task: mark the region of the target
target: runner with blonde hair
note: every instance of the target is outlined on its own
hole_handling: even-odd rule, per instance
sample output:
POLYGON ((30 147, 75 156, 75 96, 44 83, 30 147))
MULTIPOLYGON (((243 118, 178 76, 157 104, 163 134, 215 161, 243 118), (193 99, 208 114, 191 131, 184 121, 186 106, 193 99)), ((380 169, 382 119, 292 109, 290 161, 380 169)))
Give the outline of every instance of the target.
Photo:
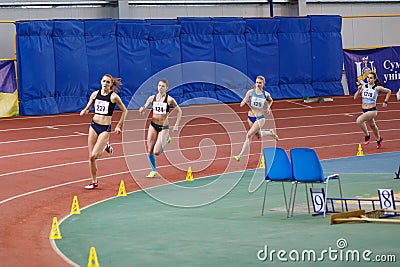
POLYGON ((247 92, 243 100, 241 101, 240 106, 241 108, 247 104, 250 108, 248 112, 248 121, 250 129, 247 133, 246 138, 244 142, 240 153, 232 158, 238 162, 249 146, 251 141, 251 138, 255 135, 260 138, 261 137, 270 136, 278 142, 278 136, 273 129, 267 131, 262 129, 266 121, 265 114, 270 114, 273 100, 269 92, 268 92, 263 89, 266 82, 264 76, 257 76, 255 85, 247 92))

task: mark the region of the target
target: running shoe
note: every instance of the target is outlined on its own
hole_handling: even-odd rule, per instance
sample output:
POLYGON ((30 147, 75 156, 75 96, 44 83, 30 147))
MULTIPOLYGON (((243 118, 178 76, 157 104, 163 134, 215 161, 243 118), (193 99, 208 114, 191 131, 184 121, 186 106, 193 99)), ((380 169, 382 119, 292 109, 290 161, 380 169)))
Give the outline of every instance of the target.
POLYGON ((239 162, 241 158, 241 156, 237 155, 238 156, 233 156, 232 158, 237 161, 239 162))
POLYGON ((113 148, 108 142, 105 148, 105 150, 109 155, 110 157, 113 156, 113 151, 114 153, 113 148))
POLYGON ((156 176, 157 172, 153 171, 152 171, 145 177, 150 178, 152 178, 156 176))
POLYGON ((98 187, 98 183, 91 183, 89 184, 84 187, 85 189, 90 190, 94 189, 98 187))
POLYGON ((278 136, 273 129, 268 130, 270 131, 272 138, 274 138, 277 142, 279 139, 279 137, 278 136))
POLYGON ((364 144, 367 145, 370 143, 370 135, 366 135, 368 136, 365 136, 365 140, 364 144))
POLYGON ((380 149, 382 145, 381 144, 382 140, 383 141, 382 135, 378 141, 377 139, 377 149, 380 149))

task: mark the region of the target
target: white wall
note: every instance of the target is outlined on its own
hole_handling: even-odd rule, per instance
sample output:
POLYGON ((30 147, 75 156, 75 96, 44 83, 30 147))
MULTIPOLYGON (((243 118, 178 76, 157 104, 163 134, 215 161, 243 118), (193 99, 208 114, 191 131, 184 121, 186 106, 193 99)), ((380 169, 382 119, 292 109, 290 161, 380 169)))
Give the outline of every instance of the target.
POLYGON ((400 35, 397 33, 400 26, 400 2, 396 3, 384 2, 382 3, 335 3, 325 4, 319 3, 313 4, 307 4, 306 13, 301 15, 320 14, 337 14, 343 17, 342 35, 344 48, 379 46, 400 46, 400 35), (374 15, 377 17, 365 17, 351 18, 351 16, 362 16, 365 15, 374 15), (389 17, 388 15, 393 15, 393 17, 389 17))
MULTIPOLYGON (((74 19, 97 18, 114 18, 118 16, 118 12, 115 8, 107 7, 96 7, 92 8, 88 7, 84 8, 80 7, 78 8, 0 8, 0 16, 1 20, 19 21, 22 20, 37 20, 60 19, 74 19)), ((14 24, 6 23, 0 23, 0 58, 14 58, 14 42, 15 28, 14 24)))
MULTIPOLYGON (((315 1, 300 0, 296 1, 274 1, 274 16, 298 16, 328 14, 340 15, 344 17, 342 30, 343 48, 381 46, 400 46, 400 35, 398 31, 400 24, 400 1, 392 2, 374 2, 332 3, 334 1, 315 1), (346 16, 358 16, 360 15, 377 15, 377 17, 351 18, 346 16), (390 17, 386 15, 399 15, 390 17)), ((262 4, 220 5, 189 6, 185 5, 129 5, 129 10, 124 12, 124 16, 137 19, 156 18, 172 18, 189 16, 210 17, 269 17, 270 11, 268 3, 262 4)), ((82 7, 76 6, 72 7, 42 8, 5 8, 0 5, 0 19, 5 20, 10 20, 14 21, 21 20, 54 19, 118 18, 118 7, 82 7)), ((14 57, 13 48, 15 27, 13 25, 0 23, 0 58, 7 58, 14 57)), ((6 2, 2 0, 0 4, 6 2)))

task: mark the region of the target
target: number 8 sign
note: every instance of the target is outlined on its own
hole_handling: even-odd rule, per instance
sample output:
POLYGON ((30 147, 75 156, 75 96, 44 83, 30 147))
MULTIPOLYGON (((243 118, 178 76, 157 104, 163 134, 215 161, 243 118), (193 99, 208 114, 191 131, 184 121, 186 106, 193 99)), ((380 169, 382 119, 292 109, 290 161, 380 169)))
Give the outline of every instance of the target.
POLYGON ((381 209, 394 210, 395 210, 395 203, 394 199, 393 190, 391 189, 378 189, 378 194, 380 202, 381 209))

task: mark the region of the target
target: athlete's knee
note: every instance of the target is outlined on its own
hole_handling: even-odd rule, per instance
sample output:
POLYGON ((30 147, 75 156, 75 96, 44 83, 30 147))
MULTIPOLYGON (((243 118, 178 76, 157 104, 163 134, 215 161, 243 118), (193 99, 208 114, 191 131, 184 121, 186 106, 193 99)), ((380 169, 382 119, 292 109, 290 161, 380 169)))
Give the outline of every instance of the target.
POLYGON ((371 121, 370 119, 367 123, 370 125, 368 126, 375 127, 376 125, 375 121, 373 118, 371 121))
POLYGON ((147 147, 150 148, 154 146, 154 142, 151 140, 147 140, 147 147))
POLYGON ((251 139, 254 134, 255 133, 248 132, 246 136, 248 138, 246 139, 251 139))
POLYGON ((360 125, 361 125, 365 122, 363 118, 362 117, 358 117, 356 120, 356 123, 360 125))
POLYGON ((371 128, 372 129, 376 129, 377 131, 378 128, 375 122, 370 122, 369 124, 371 128))
POLYGON ((97 154, 91 154, 90 159, 91 163, 92 162, 96 161, 99 157, 97 154))
POLYGON ((155 143, 153 142, 148 142, 147 145, 147 151, 149 154, 153 154, 155 143))

